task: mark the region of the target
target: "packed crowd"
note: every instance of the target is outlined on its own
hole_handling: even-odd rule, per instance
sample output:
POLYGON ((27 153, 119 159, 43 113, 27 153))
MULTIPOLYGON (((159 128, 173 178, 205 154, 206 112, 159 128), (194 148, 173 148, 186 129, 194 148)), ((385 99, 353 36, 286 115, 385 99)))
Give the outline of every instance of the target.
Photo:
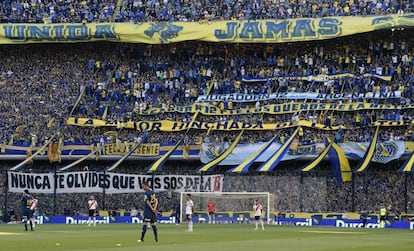
MULTIPOLYGON (((352 112, 312 110, 279 114, 255 113, 232 115, 197 115, 197 121, 212 122, 233 120, 248 123, 281 123, 305 120, 322 125, 322 130, 306 129, 305 134, 316 141, 323 141, 324 129, 340 125, 349 129, 342 132, 338 141, 365 141, 369 135, 368 127, 377 121, 403 121, 407 123, 413 120, 413 109, 403 107, 413 104, 414 93, 413 76, 414 64, 413 39, 407 31, 372 32, 371 36, 360 35, 323 42, 312 42, 276 45, 261 45, 213 44, 196 42, 167 45, 116 44, 100 43, 76 45, 58 45, 2 46, 0 50, 5 59, 0 62, 0 89, 4 97, 0 102, 0 142, 26 146, 42 144, 63 126, 59 137, 63 140, 88 144, 97 144, 111 140, 104 135, 106 129, 97 127, 87 128, 63 125, 68 116, 99 119, 118 125, 128 121, 155 121, 164 120, 190 122, 194 114, 187 112, 166 112, 168 107, 193 105, 199 97, 208 93, 211 84, 210 94, 267 94, 284 92, 295 93, 311 92, 330 94, 372 93, 382 94, 401 92, 401 98, 374 99, 363 98, 336 100, 274 99, 251 102, 211 101, 206 103, 224 111, 237 111, 244 108, 259 108, 265 105, 299 103, 328 103, 351 104, 355 102, 368 102, 372 104, 388 104, 401 105, 403 109, 377 109, 352 112), (313 82, 311 75, 348 73, 354 76, 313 82), (390 81, 370 75, 363 77, 364 73, 393 77, 390 81), (146 114, 154 108, 161 108, 161 112, 146 114)), ((381 139, 412 140, 412 128, 408 126, 381 129, 381 139)), ((172 144, 183 134, 159 132, 150 134, 149 142, 172 144)), ((136 142, 143 136, 132 129, 124 129, 114 126, 109 130, 116 130, 121 141, 136 142)), ((187 143, 199 143, 215 133, 189 131, 187 137, 187 143)), ((271 132, 259 134, 247 132, 241 142, 262 141, 271 138, 271 132)), ((216 140, 233 139, 237 133, 228 132, 220 135, 216 140)))
MULTIPOLYGON (((376 213, 381 206, 385 205, 390 208, 392 214, 400 215, 405 212, 414 212, 413 199, 414 177, 411 173, 407 174, 398 173, 391 169, 379 171, 373 168, 363 173, 353 174, 353 182, 338 183, 331 170, 323 168, 316 172, 305 173, 281 167, 274 173, 258 174, 251 173, 247 175, 231 174, 225 174, 223 185, 223 192, 245 191, 250 192, 270 192, 274 198, 274 207, 270 210, 276 213, 301 212, 317 213, 330 212, 361 212, 376 213)), ((36 194, 40 202, 39 210, 41 215, 83 215, 87 214, 86 202, 91 194, 56 194, 56 209, 53 194, 36 194)), ((135 208, 138 212, 142 211, 143 192, 137 191, 137 193, 115 195, 99 193, 93 194, 98 201, 100 206, 99 210, 112 212, 131 211, 135 208)), ((160 212, 174 212, 180 200, 180 194, 173 190, 161 192, 155 190, 160 200, 160 212)), ((7 211, 14 210, 18 216, 20 194, 1 191, 0 198, 8 197, 7 211)), ((172 162, 166 166, 162 174, 179 174, 188 173, 193 175, 197 174, 189 172, 190 166, 185 166, 181 164, 172 162)), ((126 164, 120 167, 116 172, 130 172, 137 173, 136 166, 126 164)), ((243 207, 236 205, 227 205, 235 211, 243 211, 251 207, 243 207)), ((5 172, 1 172, 0 181, 4 181, 6 177, 5 172)), ((204 208, 199 206, 195 200, 196 209, 202 212, 204 208)))
POLYGON ((413 3, 409 0, 353 0, 349 1, 341 0, 229 0, 222 1, 214 0, 199 0, 195 1, 181 0, 47 0, 26 0, 22 1, 10 0, 0 1, 0 22, 7 23, 75 23, 98 22, 128 22, 169 21, 183 21, 187 22, 196 21, 239 20, 274 19, 338 16, 375 15, 397 13, 401 15, 413 11, 413 3))
MULTIPOLYGON (((343 104, 358 102, 400 105, 402 109, 382 109, 346 112, 328 111, 289 112, 282 114, 251 113, 246 115, 212 116, 198 115, 197 120, 205 122, 232 120, 244 122, 279 123, 307 120, 324 126, 320 129, 305 128, 301 138, 309 142, 322 142, 327 135, 339 142, 351 141, 362 142, 371 140, 374 130, 371 126, 374 121, 407 122, 401 127, 381 127, 380 140, 397 140, 414 141, 412 122, 414 118, 414 109, 406 107, 414 102, 414 42, 411 27, 404 30, 390 30, 323 41, 279 44, 234 44, 193 42, 164 45, 152 45, 117 43, 56 44, 52 45, 0 46, 1 59, 0 64, 0 144, 27 146, 42 145, 59 130, 56 140, 92 145, 120 142, 139 142, 148 134, 148 142, 173 145, 183 137, 189 143, 233 141, 239 132, 204 131, 192 130, 185 132, 151 132, 147 134, 130 129, 113 126, 109 130, 116 131, 116 137, 106 135, 108 127, 88 127, 68 126, 65 122, 68 117, 99 119, 117 125, 130 121, 153 121, 166 120, 190 122, 194 113, 184 112, 163 112, 147 114, 152 108, 194 105, 202 94, 258 94, 315 92, 321 94, 364 94, 370 92, 381 94, 401 93, 401 98, 375 99, 363 98, 334 101, 343 104), (315 80, 316 75, 351 73, 351 77, 315 80), (347 127, 336 131, 323 130, 334 126, 347 127), (391 76, 391 80, 384 80, 383 76, 391 76)), ((88 0, 20 1, 6 0, 0 2, 0 21, 20 23, 107 22, 184 21, 313 17, 399 13, 413 12, 412 1, 370 0, 331 0, 297 1, 279 0, 201 1, 88 0)), ((397 211, 414 210, 411 204, 404 208, 404 203, 413 199, 399 196, 399 192, 407 185, 408 191, 414 189, 414 178, 410 176, 406 185, 401 175, 394 173, 369 173, 356 176, 354 189, 349 183, 339 185, 332 175, 313 174, 302 177, 296 173, 286 172, 260 176, 226 176, 224 190, 269 191, 276 195, 276 211, 307 211, 311 212, 363 210, 374 211, 383 203, 392 204, 397 211), (246 188, 246 178, 255 186, 246 188)), ((58 196, 57 208, 50 208, 54 204, 52 196, 42 196, 44 214, 48 215, 68 211, 83 212, 86 197, 63 194, 58 196)), ((236 111, 243 108, 259 108, 266 105, 300 102, 330 104, 330 100, 309 100, 303 99, 277 99, 240 103, 214 101, 206 103, 224 111, 236 111)), ((104 201, 108 210, 141 208, 142 194, 130 194, 121 196, 97 195, 98 201, 104 201)), ((258 132, 249 131, 242 136, 241 144, 268 141, 276 131, 258 132)), ((161 194, 161 210, 168 211, 177 202, 177 193, 166 192, 161 194)), ((292 133, 292 129, 279 130, 278 142, 283 142, 292 133)), ((18 204, 18 195, 14 194, 9 197, 9 209, 18 204)), ((171 172, 187 172, 175 166, 171 172)), ((0 184, 4 184, 5 175, 1 175, 0 184)), ((0 193, 1 202, 8 194, 0 193)))

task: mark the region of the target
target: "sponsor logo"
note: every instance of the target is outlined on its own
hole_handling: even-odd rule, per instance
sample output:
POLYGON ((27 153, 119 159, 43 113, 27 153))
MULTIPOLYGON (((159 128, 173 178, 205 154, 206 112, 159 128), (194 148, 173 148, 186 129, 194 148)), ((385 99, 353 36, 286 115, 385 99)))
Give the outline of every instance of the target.
POLYGON ((299 221, 295 222, 295 225, 298 226, 310 226, 314 225, 312 223, 312 219, 307 219, 304 221, 299 221))
POLYGON ((135 224, 140 223, 144 222, 141 220, 143 219, 141 219, 137 217, 132 217, 131 219, 131 223, 135 224))
MULTIPOLYGON (((347 222, 343 220, 336 220, 336 224, 335 225, 336 227, 345 228, 363 228, 363 223, 361 222, 347 222)), ((380 226, 380 224, 378 223, 367 223, 365 226, 365 228, 379 228, 380 226)))
MULTIPOLYGON (((66 217, 65 225, 66 224, 86 224, 88 223, 88 219, 76 219, 72 217, 66 217)), ((99 218, 96 219, 96 223, 99 224, 109 224, 110 222, 110 217, 102 217, 101 219, 99 218)))

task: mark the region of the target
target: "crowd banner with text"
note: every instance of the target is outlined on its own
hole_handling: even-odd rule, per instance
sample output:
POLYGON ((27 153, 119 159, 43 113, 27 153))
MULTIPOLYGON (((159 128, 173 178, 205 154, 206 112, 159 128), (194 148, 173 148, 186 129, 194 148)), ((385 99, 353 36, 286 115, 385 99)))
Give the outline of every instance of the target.
POLYGON ((360 77, 366 78, 368 77, 382 79, 380 80, 387 81, 391 81, 392 76, 386 75, 379 75, 370 73, 366 73, 361 75, 357 75, 350 73, 340 73, 336 74, 329 74, 313 75, 301 76, 303 75, 272 76, 255 78, 249 77, 244 77, 242 78, 243 82, 266 82, 269 80, 283 80, 281 79, 293 80, 310 81, 323 82, 329 80, 348 78, 362 78, 360 77))
POLYGON ((8 171, 8 192, 20 193, 26 189, 33 193, 52 194, 56 188, 56 193, 99 193, 104 191, 108 194, 129 193, 135 193, 142 190, 142 186, 143 182, 148 182, 156 192, 168 191, 181 192, 185 192, 189 191, 194 192, 202 191, 221 192, 223 187, 223 175, 206 175, 202 177, 195 175, 158 175, 153 177, 150 175, 141 175, 106 172, 95 172, 91 171, 59 173, 25 173, 8 171))
POLYGON ((131 155, 140 156, 158 156, 160 153, 160 145, 159 143, 155 143, 147 144, 142 143, 137 146, 136 147, 136 143, 129 142, 127 147, 123 143, 120 148, 116 143, 108 144, 104 144, 103 149, 104 154, 107 155, 124 155, 128 153, 128 149, 133 149, 137 147, 132 153, 131 155))
MULTIPOLYGON (((221 109, 215 105, 207 103, 196 103, 186 106, 169 105, 168 107, 159 108, 155 107, 144 111, 138 111, 137 114, 142 115, 154 115, 162 113, 194 113, 198 112, 204 115, 235 115, 258 114, 275 114, 273 115, 299 112, 318 111, 335 111, 342 112, 368 110, 382 110, 386 109, 393 110, 397 110, 414 109, 414 105, 403 105, 381 104, 362 102, 355 102, 343 104, 337 103, 320 103, 290 102, 285 103, 264 105, 258 108, 221 109)), ((321 97, 328 98, 332 96, 339 97, 335 94, 321 94, 321 97)), ((278 93, 279 96, 287 96, 292 94, 281 92, 283 93, 278 93)))
POLYGON ((378 93, 374 92, 358 93, 353 94, 351 93, 324 94, 315 92, 290 92, 284 93, 262 94, 244 94, 240 93, 226 94, 220 94, 202 95, 197 98, 197 102, 251 102, 271 100, 277 99, 300 100, 343 100, 370 99, 380 99, 401 98, 401 91, 392 91, 394 92, 378 93))
MULTIPOLYGON (((127 122, 107 122, 103 120, 84 118, 69 118, 66 123, 69 125, 89 127, 113 127, 134 129, 138 131, 157 131, 176 132, 191 129, 229 131, 252 130, 271 130, 297 127, 299 126, 324 130, 331 130, 348 129, 344 126, 334 126, 317 123, 305 120, 301 120, 297 122, 271 123, 263 123, 259 121, 255 123, 247 122, 241 122, 233 120, 212 122, 193 121, 187 122, 166 120, 154 121, 141 121, 135 122, 131 121, 127 122)), ((373 126, 380 126, 384 127, 389 126, 402 126, 414 124, 414 120, 410 121, 378 121, 374 122, 373 126)))
POLYGON ((232 43, 277 43, 328 39, 396 27, 401 25, 407 27, 414 26, 414 15, 408 15, 402 16, 395 14, 391 15, 369 16, 357 16, 286 19, 251 20, 241 21, 237 20, 208 22, 156 22, 134 23, 98 23, 76 24, 72 23, 62 24, 21 24, 9 23, 0 25, 0 44, 35 43, 60 43, 94 41, 131 42, 135 43, 158 44, 188 41, 223 42, 232 43))

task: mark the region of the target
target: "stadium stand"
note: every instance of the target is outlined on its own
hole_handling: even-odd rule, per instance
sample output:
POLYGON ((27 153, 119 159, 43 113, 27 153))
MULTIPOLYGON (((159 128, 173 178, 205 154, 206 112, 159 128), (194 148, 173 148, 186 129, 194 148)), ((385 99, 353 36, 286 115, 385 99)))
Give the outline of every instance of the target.
MULTIPOLYGON (((332 138, 337 143, 372 141, 376 123, 389 123, 379 129, 379 140, 413 142, 414 66, 414 39, 412 26, 387 29, 327 40, 277 44, 247 43, 210 43, 198 41, 164 44, 120 43, 100 42, 76 44, 64 43, 48 44, 0 45, 0 94, 0 142, 5 150, 7 146, 30 148, 38 148, 50 140, 55 131, 60 131, 53 143, 95 146, 141 142, 146 135, 146 130, 138 131, 121 125, 133 121, 159 121, 190 122, 195 112, 163 112, 171 107, 198 105, 200 97, 207 95, 211 85, 211 93, 216 95, 289 93, 298 94, 312 92, 322 95, 344 95, 374 93, 391 97, 385 99, 365 98, 315 101, 304 98, 273 99, 238 103, 216 100, 210 100, 203 103, 229 114, 198 114, 198 120, 204 122, 231 121, 269 124, 308 121, 322 126, 305 128, 299 140, 299 146, 325 143, 326 138, 332 138), (293 103, 297 101, 311 104, 344 105, 360 102, 381 108, 346 111, 333 110, 328 112, 314 110, 281 112, 277 114, 229 112, 293 103), (69 125, 67 121, 69 114, 74 120, 85 118, 100 120, 111 127, 69 125), (340 75, 345 77, 319 79, 321 75, 340 75), (156 108, 164 111, 151 113, 156 108), (391 98, 398 92, 401 97, 391 98)), ((413 2, 406 0, 319 0, 309 1, 269 0, 210 1, 138 0, 42 0, 20 1, 6 0, 0 2, 0 23, 51 24, 121 22, 139 24, 147 22, 213 22, 221 20, 248 20, 314 18, 337 16, 407 15, 413 12, 413 2)), ((247 175, 226 174, 223 191, 273 191, 276 195, 276 212, 314 212, 376 211, 384 203, 389 204, 395 214, 413 211, 414 175, 395 173, 402 162, 397 160, 388 167, 378 165, 376 170, 354 175, 353 181, 339 184, 327 165, 320 165, 320 171, 313 173, 302 173, 282 165, 278 170, 265 175, 256 175, 252 172, 247 175), (251 187, 246 186, 246 179, 250 180, 251 187)), ((199 147, 204 143, 234 142, 239 131, 190 130, 178 132, 152 131, 145 140, 149 143, 172 147, 184 137, 186 144, 199 147)), ((77 215, 85 213, 84 203, 87 196, 63 193, 58 195, 39 195, 43 215, 77 215)), ((125 212, 135 208, 141 210, 142 193, 118 194, 102 194, 96 196, 105 211, 125 212)), ((181 161, 168 161, 161 174, 196 174, 201 162, 181 161)), ((268 142, 275 134, 275 130, 245 131, 239 143, 248 144, 268 142)), ((173 211, 179 198, 176 192, 165 191, 160 193, 161 211, 173 211)), ((26 172, 36 173, 54 171, 68 162, 48 164, 43 160, 24 168, 26 172)), ((19 204, 18 194, 8 192, 6 186, 0 193, 0 201, 6 201, 2 212, 9 212, 19 204)), ((145 168, 151 163, 135 163, 131 162, 120 165, 117 171, 124 173, 145 174, 145 168)), ((6 184, 7 171, 19 158, 1 164, 0 184, 6 184)), ((283 144, 295 129, 282 127, 275 141, 283 144)), ((106 168, 109 163, 89 160, 88 170, 100 171, 106 168)), ((211 173, 225 173, 221 167, 211 173)), ((70 170, 83 171, 84 165, 70 170)))

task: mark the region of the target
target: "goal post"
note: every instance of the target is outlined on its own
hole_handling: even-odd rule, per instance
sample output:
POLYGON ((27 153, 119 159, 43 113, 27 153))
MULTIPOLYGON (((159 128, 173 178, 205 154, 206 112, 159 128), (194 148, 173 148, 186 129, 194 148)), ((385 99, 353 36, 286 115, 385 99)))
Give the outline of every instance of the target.
MULTIPOLYGON (((272 218, 275 208, 275 195, 268 192, 180 192, 180 205, 181 219, 185 219, 186 197, 187 194, 191 194, 194 206, 194 216, 199 217, 207 214, 207 207, 209 202, 214 202, 216 209, 216 216, 227 216, 230 218, 236 218, 240 215, 244 215, 248 214, 250 218, 254 216, 253 206, 256 199, 263 205, 264 216, 269 224, 274 219, 272 218)), ((206 220, 203 216, 199 222, 206 220)), ((220 221, 218 217, 215 221, 220 221)))

